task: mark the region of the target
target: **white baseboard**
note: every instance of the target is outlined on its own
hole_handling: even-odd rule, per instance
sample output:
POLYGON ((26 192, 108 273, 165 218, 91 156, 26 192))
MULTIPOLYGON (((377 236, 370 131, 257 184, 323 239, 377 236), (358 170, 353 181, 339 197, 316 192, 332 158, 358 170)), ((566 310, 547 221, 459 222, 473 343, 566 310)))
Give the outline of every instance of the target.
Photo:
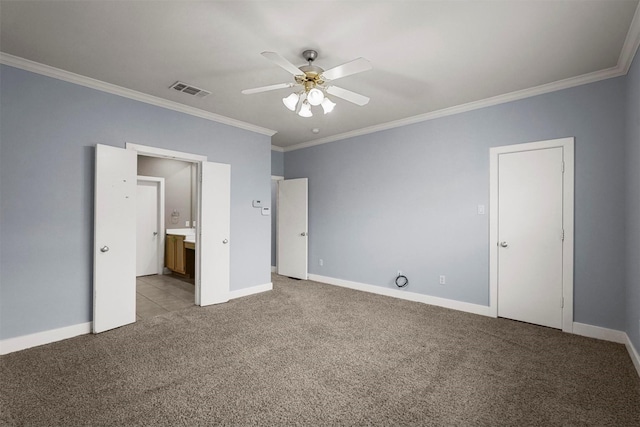
POLYGON ((428 304, 461 311, 491 317, 489 306, 485 306, 476 304, 441 298, 402 290, 366 284, 312 274, 309 274, 309 280, 315 281, 328 284, 377 294, 417 302, 428 304))
POLYGON ((272 290, 273 286, 271 282, 269 283, 255 286, 247 288, 239 289, 241 290, 230 291, 229 296, 229 300, 243 297, 255 294, 272 290))
POLYGON ((626 338, 625 345, 631 358, 634 365, 639 376, 640 376, 640 355, 639 355, 637 350, 634 346, 627 334, 625 334, 626 338))
MULTIPOLYGON (((89 322, 80 324, 36 333, 2 340, 0 340, 0 355, 3 355, 22 350, 63 340, 77 336, 91 333, 92 326, 92 322, 89 322)), ((246 296, 272 290, 272 283, 265 284, 239 290, 231 291, 229 295, 230 299, 240 298, 246 296)))
POLYGON ((628 338, 625 332, 591 325, 575 322, 573 324, 573 333, 579 335, 587 337, 594 338, 617 343, 624 344, 627 342, 628 338))
POLYGON ((70 326, 17 337, 3 340, 0 341, 0 355, 4 355, 10 353, 66 339, 81 335, 87 334, 91 332, 92 322, 79 324, 70 326))
POLYGON ((277 271, 277 267, 275 266, 271 266, 271 271, 272 273, 276 273, 277 271))
POLYGON ((635 368, 640 377, 640 356, 626 333, 622 331, 605 328, 591 325, 574 322, 573 325, 573 333, 579 335, 617 343, 625 345, 635 368))

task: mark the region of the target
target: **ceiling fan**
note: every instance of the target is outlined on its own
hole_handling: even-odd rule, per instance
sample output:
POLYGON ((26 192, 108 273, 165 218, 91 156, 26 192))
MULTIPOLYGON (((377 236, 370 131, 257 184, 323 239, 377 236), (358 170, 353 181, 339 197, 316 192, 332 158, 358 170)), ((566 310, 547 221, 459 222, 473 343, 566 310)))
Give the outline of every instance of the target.
POLYGON ((287 88, 296 88, 296 91, 283 99, 283 103, 289 110, 294 111, 298 110, 298 114, 303 117, 312 117, 311 106, 321 105, 325 114, 331 112, 336 105, 325 94, 329 94, 361 106, 366 105, 369 101, 369 97, 332 85, 332 81, 344 77, 372 69, 370 62, 363 58, 358 58, 325 71, 320 67, 313 65, 313 61, 319 56, 316 50, 305 50, 302 54, 303 58, 308 61, 308 65, 297 67, 276 52, 261 52, 263 56, 290 73, 294 76, 294 82, 283 83, 243 90, 242 94, 251 94, 287 88))

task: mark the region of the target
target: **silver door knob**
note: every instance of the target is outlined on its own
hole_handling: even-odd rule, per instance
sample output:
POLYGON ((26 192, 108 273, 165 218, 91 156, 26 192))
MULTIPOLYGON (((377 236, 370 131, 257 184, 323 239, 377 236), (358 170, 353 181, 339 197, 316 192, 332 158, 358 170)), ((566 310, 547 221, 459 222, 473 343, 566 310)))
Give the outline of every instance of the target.
POLYGON ((505 241, 503 241, 499 243, 500 246, 504 248, 508 247, 508 243, 505 241))
POLYGON ((104 252, 108 252, 109 251, 109 247, 105 245, 105 247, 104 245, 101 249, 100 247, 100 251, 104 253, 104 252))
POLYGON ((224 239, 222 242, 223 244, 227 244, 228 243, 228 239, 224 239))
POLYGON ((305 236, 308 234, 306 232, 302 232, 300 235, 304 237, 305 236))

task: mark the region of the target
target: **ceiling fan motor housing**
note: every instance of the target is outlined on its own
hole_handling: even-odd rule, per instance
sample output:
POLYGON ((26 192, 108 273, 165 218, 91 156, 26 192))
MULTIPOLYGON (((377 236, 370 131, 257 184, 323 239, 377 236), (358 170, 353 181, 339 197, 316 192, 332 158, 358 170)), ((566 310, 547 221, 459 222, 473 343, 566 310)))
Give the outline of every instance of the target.
POLYGON ((295 79, 297 83, 303 85, 307 91, 319 85, 325 84, 322 78, 323 69, 319 67, 311 65, 298 67, 305 74, 298 76, 296 76, 295 79))
POLYGON ((319 56, 316 50, 305 50, 302 54, 303 58, 309 62, 309 65, 302 66, 298 68, 305 74, 295 77, 296 82, 304 86, 306 93, 317 86, 325 83, 322 77, 323 69, 311 64, 319 56))

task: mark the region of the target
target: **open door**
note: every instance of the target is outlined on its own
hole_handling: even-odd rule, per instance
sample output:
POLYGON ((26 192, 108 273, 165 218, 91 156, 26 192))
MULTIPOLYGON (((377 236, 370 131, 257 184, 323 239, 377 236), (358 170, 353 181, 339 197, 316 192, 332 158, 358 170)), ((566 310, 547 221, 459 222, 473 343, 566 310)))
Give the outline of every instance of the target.
POLYGON ((94 220, 93 332, 98 333, 135 322, 136 318, 136 259, 133 255, 136 251, 136 230, 137 156, 135 151, 97 144, 96 148, 94 220))
POLYGON ((277 273, 286 276, 306 280, 308 275, 308 178, 284 180, 278 181, 278 204, 277 231, 278 235, 277 254, 277 273))
POLYGON ((210 162, 202 162, 201 166, 200 205, 200 212, 198 224, 199 234, 197 241, 199 248, 199 257, 196 269, 200 273, 199 278, 200 295, 199 302, 201 306, 226 302, 229 300, 230 268, 230 165, 210 162))

